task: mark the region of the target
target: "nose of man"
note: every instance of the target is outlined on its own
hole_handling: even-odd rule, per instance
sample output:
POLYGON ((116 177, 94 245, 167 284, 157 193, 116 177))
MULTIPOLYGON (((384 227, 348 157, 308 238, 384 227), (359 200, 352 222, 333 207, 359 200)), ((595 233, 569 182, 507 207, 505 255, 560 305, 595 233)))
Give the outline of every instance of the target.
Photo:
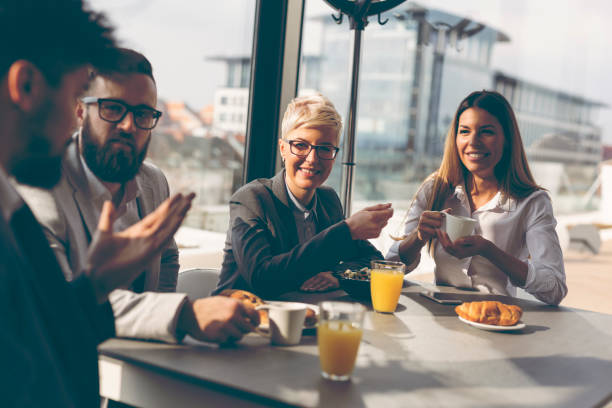
POLYGON ((137 128, 136 129, 134 118, 132 113, 131 112, 127 112, 127 113, 123 119, 116 125, 118 129, 122 130, 122 131, 131 133, 135 132, 137 128))

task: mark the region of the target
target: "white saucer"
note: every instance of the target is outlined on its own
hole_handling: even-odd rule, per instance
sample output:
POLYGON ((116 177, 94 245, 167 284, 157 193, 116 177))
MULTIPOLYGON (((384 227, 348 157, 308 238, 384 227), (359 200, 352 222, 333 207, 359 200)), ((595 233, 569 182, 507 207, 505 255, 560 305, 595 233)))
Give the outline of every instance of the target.
POLYGON ((514 325, 510 326, 491 325, 470 321, 459 316, 458 315, 459 320, 465 323, 482 330, 493 331, 513 331, 520 330, 526 327, 526 324, 520 322, 514 325))

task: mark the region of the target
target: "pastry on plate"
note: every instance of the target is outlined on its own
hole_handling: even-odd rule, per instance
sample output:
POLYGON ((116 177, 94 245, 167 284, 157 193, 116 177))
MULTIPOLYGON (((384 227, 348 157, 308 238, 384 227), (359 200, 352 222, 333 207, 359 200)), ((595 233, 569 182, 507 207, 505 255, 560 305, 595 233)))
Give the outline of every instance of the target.
POLYGON ((477 301, 475 302, 467 302, 455 307, 456 313, 464 319, 479 323, 502 326, 512 326, 518 323, 522 315, 522 310, 519 306, 513 305, 509 305, 496 301, 477 301))
MULTIPOLYGON (((248 291, 236 289, 227 289, 222 291, 219 295, 228 297, 233 298, 240 301, 244 304, 249 307, 255 308, 265 304, 263 300, 256 295, 248 291)), ((267 312, 264 310, 259 310, 260 324, 265 325, 269 324, 267 312)))

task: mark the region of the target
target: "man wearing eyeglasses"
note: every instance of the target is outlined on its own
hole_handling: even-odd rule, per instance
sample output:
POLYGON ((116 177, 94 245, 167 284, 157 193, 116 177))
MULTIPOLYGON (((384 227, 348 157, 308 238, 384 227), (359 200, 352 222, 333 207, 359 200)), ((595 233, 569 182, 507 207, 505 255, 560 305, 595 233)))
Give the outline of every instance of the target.
MULTIPOLYGON (((94 70, 88 89, 75 110, 81 127, 62 159, 63 177, 59 184, 51 193, 21 187, 22 194, 28 200, 45 229, 46 234, 68 280, 73 280, 83 268, 87 258, 87 248, 105 200, 111 200, 117 209, 116 229, 122 230, 138 222, 169 196, 169 188, 166 178, 158 168, 144 161, 152 132, 162 113, 156 109, 157 91, 150 63, 143 55, 128 49, 120 49, 116 62, 107 68, 94 70)), ((245 308, 240 302, 224 297, 213 297, 190 302, 184 294, 175 293, 179 268, 177 244, 172 240, 161 254, 157 256, 128 288, 113 291, 109 297, 113 309, 117 336, 160 340, 170 342, 180 341, 186 333, 200 340, 222 342, 238 340, 258 323, 258 313, 245 308)))
POLYGON ((255 180, 239 189, 230 199, 230 223, 224 250, 224 259, 219 282, 214 294, 227 289, 247 289, 263 297, 274 297, 289 291, 325 291, 339 286, 337 280, 331 273, 343 263, 342 268, 369 266, 370 260, 383 257, 367 240, 378 236, 393 212, 389 204, 379 204, 357 212, 345 220, 339 198, 334 189, 323 185, 330 174, 337 154, 342 125, 340 116, 331 102, 321 94, 295 98, 287 108, 282 123, 282 137, 278 142, 285 169, 272 178, 255 180))

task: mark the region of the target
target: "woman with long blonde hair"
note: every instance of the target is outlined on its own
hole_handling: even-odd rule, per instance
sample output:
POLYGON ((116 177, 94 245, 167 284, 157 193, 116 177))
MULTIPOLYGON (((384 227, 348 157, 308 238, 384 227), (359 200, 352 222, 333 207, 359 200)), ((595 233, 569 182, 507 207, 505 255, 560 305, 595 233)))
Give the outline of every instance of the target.
POLYGON ((489 293, 516 296, 517 287, 521 287, 545 303, 558 305, 567 292, 562 254, 555 228, 556 224, 550 199, 546 191, 536 184, 530 172, 516 119, 511 106, 501 94, 491 91, 478 91, 470 94, 460 103, 447 136, 443 158, 439 169, 424 181, 417 193, 406 218, 404 239, 394 244, 387 255, 387 259, 401 259, 411 271, 418 265, 422 248, 428 241, 436 264, 435 273, 436 283, 477 289, 489 293), (446 232, 441 231, 442 220, 446 213, 476 219, 474 234, 452 242, 446 232))

